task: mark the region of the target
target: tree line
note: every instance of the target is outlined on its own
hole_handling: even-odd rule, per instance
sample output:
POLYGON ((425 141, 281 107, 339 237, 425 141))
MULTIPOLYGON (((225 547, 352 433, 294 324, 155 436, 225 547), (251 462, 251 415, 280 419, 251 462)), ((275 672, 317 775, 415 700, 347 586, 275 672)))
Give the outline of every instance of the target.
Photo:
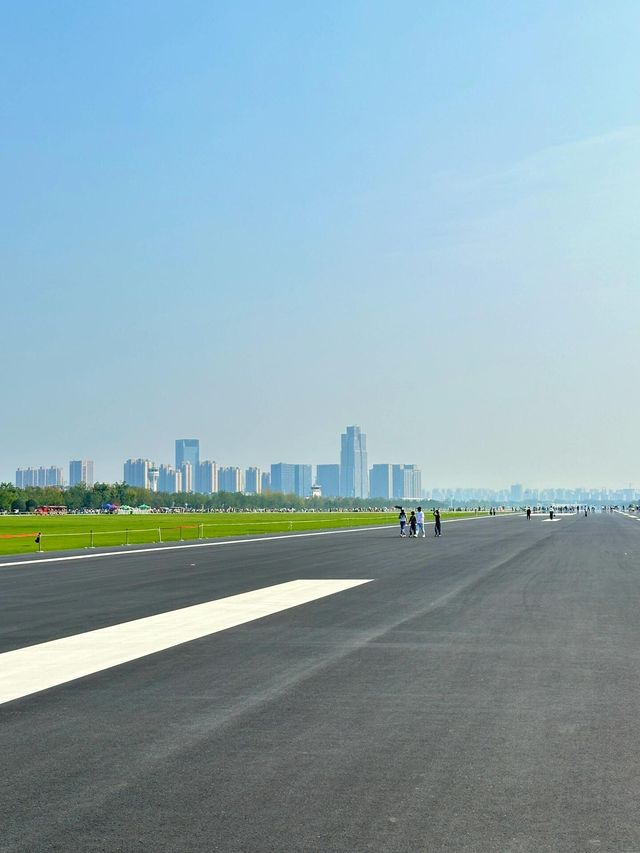
MULTIPOLYGON (((62 489, 55 487, 35 487, 19 488, 10 483, 0 483, 0 512, 31 512, 43 505, 66 506, 69 513, 84 510, 100 510, 108 504, 125 505, 133 507, 148 506, 154 509, 167 508, 184 508, 192 510, 279 510, 283 509, 306 510, 360 510, 389 507, 393 502, 383 498, 331 498, 327 497, 305 498, 296 495, 267 492, 259 495, 246 495, 241 493, 221 492, 210 494, 153 492, 144 488, 134 487, 123 482, 114 484, 98 483, 91 487, 80 484, 62 489)), ((432 508, 437 505, 435 501, 422 501, 424 508, 432 508)), ((405 506, 414 506, 417 501, 407 501, 405 506)))

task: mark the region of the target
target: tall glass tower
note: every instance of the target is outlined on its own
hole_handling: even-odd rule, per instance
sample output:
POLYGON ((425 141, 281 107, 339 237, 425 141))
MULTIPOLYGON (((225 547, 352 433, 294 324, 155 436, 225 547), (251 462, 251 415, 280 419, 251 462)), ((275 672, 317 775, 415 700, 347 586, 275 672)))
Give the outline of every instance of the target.
POLYGON ((359 426, 348 426, 345 433, 341 437, 340 482, 340 496, 347 497, 365 498, 369 496, 368 469, 366 442, 366 435, 362 433, 359 426))
POLYGON ((175 443, 175 466, 176 470, 180 470, 183 463, 188 462, 192 465, 192 472, 197 472, 199 469, 199 439, 178 439, 175 443))

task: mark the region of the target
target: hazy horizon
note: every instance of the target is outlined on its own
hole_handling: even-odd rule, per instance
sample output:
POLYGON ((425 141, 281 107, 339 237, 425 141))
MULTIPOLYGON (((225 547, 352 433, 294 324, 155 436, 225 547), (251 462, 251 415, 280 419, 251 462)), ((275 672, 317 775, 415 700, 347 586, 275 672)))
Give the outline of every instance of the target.
POLYGON ((202 457, 243 468, 280 461, 313 464, 339 462, 341 432, 357 423, 367 435, 369 462, 417 463, 425 487, 627 487, 640 485, 638 392, 640 142, 638 33, 640 5, 630 0, 509 5, 490 2, 341 2, 310 8, 290 2, 88 4, 63 2, 7 6, 0 35, 3 99, 0 305, 4 356, 0 480, 13 482, 17 466, 61 465, 67 479, 69 459, 93 458, 97 480, 121 481, 123 460, 133 456, 173 463, 175 438, 199 437, 202 457))

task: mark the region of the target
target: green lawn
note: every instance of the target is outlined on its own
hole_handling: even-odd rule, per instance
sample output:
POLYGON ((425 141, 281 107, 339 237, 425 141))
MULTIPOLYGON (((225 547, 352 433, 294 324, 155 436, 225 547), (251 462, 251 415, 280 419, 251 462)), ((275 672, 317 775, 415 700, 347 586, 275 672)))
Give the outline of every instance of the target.
MULTIPOLYGON (((78 550, 95 547, 216 538, 237 535, 258 534, 391 524, 397 523, 397 513, 341 512, 325 513, 253 513, 136 514, 130 515, 9 516, 0 516, 0 554, 36 553, 40 548, 34 541, 37 531, 42 533, 40 547, 42 551, 78 550)), ((473 516, 473 512, 442 513, 442 518, 473 516)), ((431 514, 427 513, 427 522, 433 521, 431 514)))

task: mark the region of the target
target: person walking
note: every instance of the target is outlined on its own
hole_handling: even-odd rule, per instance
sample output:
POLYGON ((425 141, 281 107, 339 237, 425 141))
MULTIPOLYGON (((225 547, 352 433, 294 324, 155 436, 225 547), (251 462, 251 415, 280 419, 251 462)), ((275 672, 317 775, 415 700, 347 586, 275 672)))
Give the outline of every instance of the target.
POLYGON ((399 515, 400 530, 400 534, 403 538, 406 535, 405 531, 407 520, 406 514, 403 508, 401 508, 399 515))
POLYGON ((421 506, 418 506, 416 516, 417 531, 417 535, 421 534, 423 539, 426 536, 424 518, 424 513, 421 506))
POLYGON ((531 509, 529 506, 526 511, 526 514, 527 520, 531 520, 531 509))
POLYGON ((437 537, 441 536, 441 517, 439 509, 435 509, 433 514, 435 519, 435 530, 434 535, 437 537))
POLYGON ((415 511, 412 510, 410 514, 409 523, 409 536, 415 538, 417 535, 417 523, 415 511))

